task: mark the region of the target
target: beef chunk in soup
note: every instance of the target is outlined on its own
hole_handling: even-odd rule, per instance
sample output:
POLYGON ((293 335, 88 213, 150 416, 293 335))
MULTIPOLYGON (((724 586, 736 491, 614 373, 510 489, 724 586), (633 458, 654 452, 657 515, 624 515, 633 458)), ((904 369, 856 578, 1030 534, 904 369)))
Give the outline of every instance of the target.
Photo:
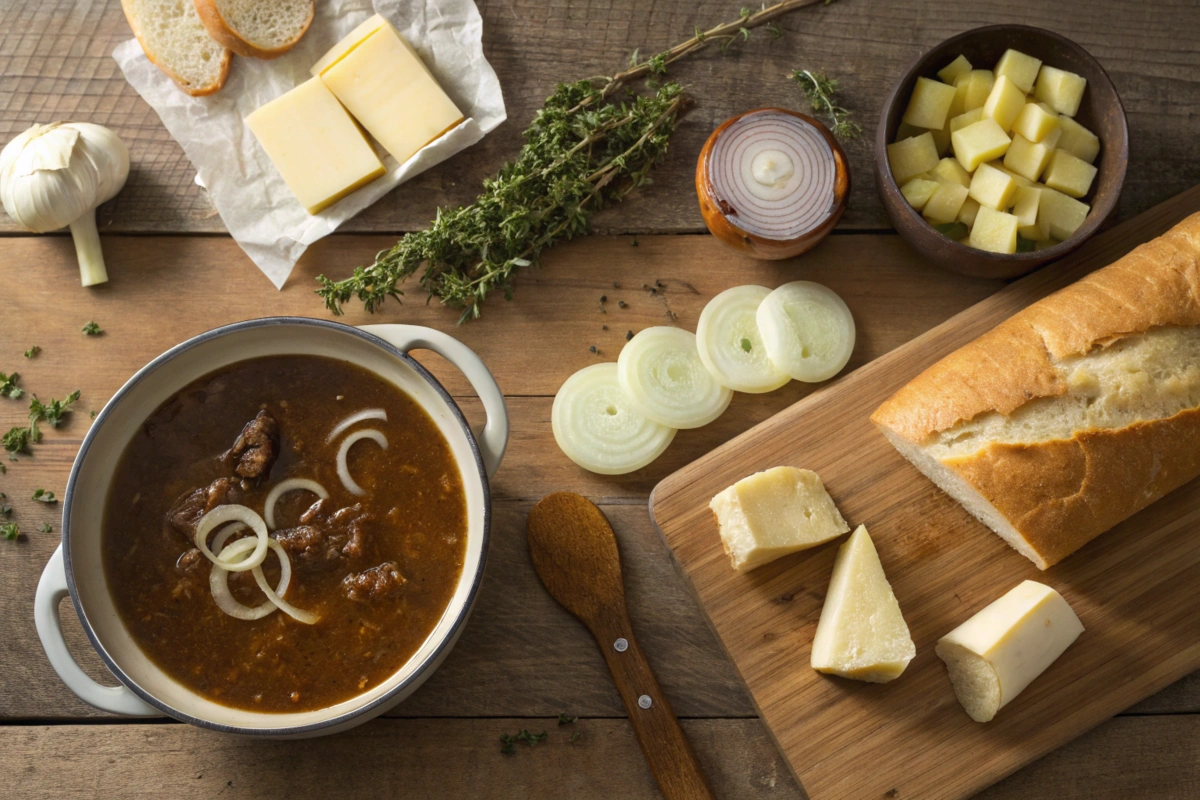
POLYGON ((185 493, 177 499, 166 514, 166 524, 190 540, 194 538, 196 526, 203 515, 220 505, 242 503, 242 492, 235 482, 228 478, 218 478, 208 485, 185 493))
POLYGON ((343 579, 342 584, 346 594, 350 599, 358 601, 372 601, 391 595, 407 582, 400 572, 396 563, 389 561, 362 572, 349 574, 343 579))
POLYGON ((273 534, 292 560, 293 566, 298 569, 309 568, 319 570, 339 564, 345 559, 355 559, 362 556, 365 542, 364 526, 374 521, 374 517, 357 504, 330 512, 329 501, 321 500, 312 505, 301 517, 299 526, 278 531, 273 534))
POLYGON ((279 452, 279 440, 278 423, 267 411, 259 411, 255 418, 246 424, 233 446, 224 456, 226 463, 230 465, 237 476, 246 479, 256 479, 267 475, 279 452))

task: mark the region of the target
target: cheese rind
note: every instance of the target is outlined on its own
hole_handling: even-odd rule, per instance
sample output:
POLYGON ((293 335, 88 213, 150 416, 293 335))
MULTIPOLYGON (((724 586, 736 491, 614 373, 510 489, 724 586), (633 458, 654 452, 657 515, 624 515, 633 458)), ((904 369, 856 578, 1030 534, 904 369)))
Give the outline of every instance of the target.
POLYGON ((722 543, 734 569, 740 572, 746 572, 785 555, 821 544, 850 530, 815 472, 791 467, 776 467, 744 478, 714 497, 709 506, 716 518, 722 543))
POLYGON ((314 214, 383 174, 384 167, 357 125, 320 79, 314 77, 249 114, 244 120, 276 167, 291 191, 310 214, 314 214))
POLYGON ((404 163, 423 147, 460 123, 464 116, 437 82, 412 47, 385 21, 319 73, 320 78, 363 127, 400 163, 404 163))
POLYGON ((1043 672, 1077 639, 1084 629, 1075 613, 1057 591, 1037 582, 1026 580, 939 640, 935 652, 946 664, 957 697, 971 718, 978 722, 987 722, 1043 672))
POLYGON ((866 527, 861 525, 839 549, 812 647, 811 666, 818 671, 873 683, 886 683, 900 676, 916 654, 915 645, 866 527))

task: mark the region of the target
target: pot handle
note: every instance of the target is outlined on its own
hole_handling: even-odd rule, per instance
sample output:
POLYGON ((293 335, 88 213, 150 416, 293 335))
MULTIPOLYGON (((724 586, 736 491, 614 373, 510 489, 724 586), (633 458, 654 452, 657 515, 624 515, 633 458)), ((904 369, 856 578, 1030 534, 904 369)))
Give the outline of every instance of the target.
POLYGON ((482 360, 469 348, 451 336, 428 327, 403 324, 375 324, 360 326, 361 330, 379 337, 406 354, 411 350, 426 349, 443 356, 462 372, 481 400, 486 413, 486 423, 482 430, 474 432, 487 475, 493 476, 500 464, 506 449, 509 435, 509 420, 503 395, 496 381, 482 360))
POLYGON ((48 659, 59 676, 71 691, 85 702, 101 710, 115 714, 138 717, 162 716, 162 712, 146 703, 124 685, 110 687, 101 685, 85 674, 72 657, 66 645, 58 612, 59 603, 69 594, 68 589, 61 543, 46 566, 38 583, 34 608, 36 629, 48 659))

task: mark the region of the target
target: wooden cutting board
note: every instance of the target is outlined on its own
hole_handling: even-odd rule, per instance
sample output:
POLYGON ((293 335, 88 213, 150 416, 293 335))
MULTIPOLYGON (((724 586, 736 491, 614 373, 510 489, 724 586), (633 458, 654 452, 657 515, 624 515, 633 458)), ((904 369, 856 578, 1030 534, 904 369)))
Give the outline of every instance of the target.
POLYGON ((841 798, 966 798, 1200 667, 1200 614, 1195 609, 1200 584, 1200 481, 1185 486, 1094 541, 1058 565, 1042 573, 940 491, 888 445, 867 418, 877 406, 920 371, 1030 303, 1112 261, 1200 208, 1198 186, 1094 239, 1074 255, 1016 283, 916 339, 839 380, 666 478, 651 496, 651 513, 680 571, 694 591, 790 767, 813 800, 841 798), (809 667, 810 649, 837 547, 842 541, 784 558, 745 575, 734 573, 722 548, 708 502, 713 495, 748 474, 778 465, 793 465, 817 471, 850 525, 867 524, 918 648, 904 676, 887 685, 872 685, 819 674, 809 667), (934 646, 938 638, 1027 577, 1059 589, 1087 629, 1066 654, 988 724, 974 723, 960 708, 934 646))

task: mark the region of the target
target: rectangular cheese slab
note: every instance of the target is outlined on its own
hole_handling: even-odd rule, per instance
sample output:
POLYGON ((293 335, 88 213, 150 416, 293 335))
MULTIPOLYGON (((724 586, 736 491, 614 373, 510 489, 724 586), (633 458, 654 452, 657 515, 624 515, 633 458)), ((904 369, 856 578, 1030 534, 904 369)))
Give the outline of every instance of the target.
POLYGON ((295 196, 310 214, 314 214, 385 173, 384 167, 354 121, 319 78, 313 78, 256 110, 246 118, 246 122, 295 196))
POLYGON ((351 46, 320 73, 320 78, 346 108, 381 145, 400 163, 404 163, 423 147, 460 123, 464 116, 443 90, 410 45, 385 20, 368 32, 362 40, 351 46))

